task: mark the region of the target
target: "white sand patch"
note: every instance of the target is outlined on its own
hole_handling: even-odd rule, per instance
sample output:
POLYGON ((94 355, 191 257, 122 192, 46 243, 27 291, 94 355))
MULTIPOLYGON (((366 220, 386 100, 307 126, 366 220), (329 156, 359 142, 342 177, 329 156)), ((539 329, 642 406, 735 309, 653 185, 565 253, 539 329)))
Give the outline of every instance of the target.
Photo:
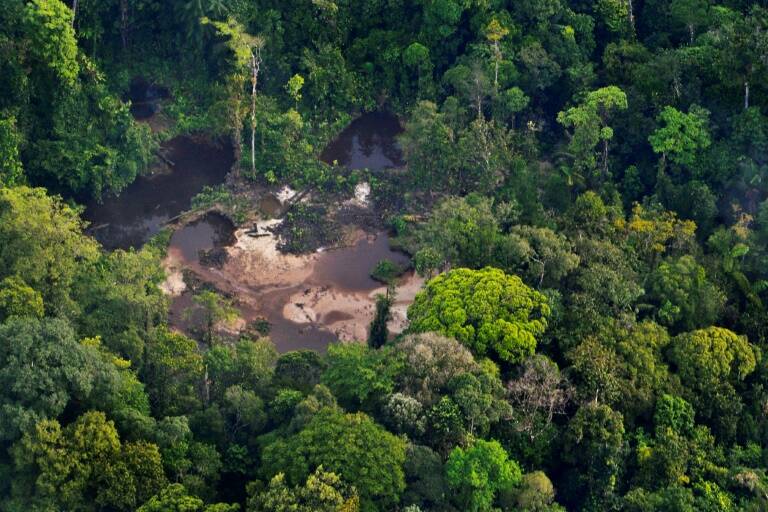
POLYGON ((296 196, 298 192, 291 188, 286 185, 278 192, 277 192, 276 196, 281 203, 285 204, 285 202, 291 200, 296 196))
MULTIPOLYGON (((283 307, 283 317, 297 323, 315 323, 318 319, 317 314, 313 308, 302 302, 294 302, 290 301, 283 307)), ((290 300, 294 300, 292 296, 290 300)))
POLYGON ((276 259, 283 256, 277 249, 278 237, 268 229, 278 226, 282 221, 282 219, 272 219, 268 220, 258 221, 256 234, 250 229, 240 229, 235 232, 236 243, 230 248, 237 250, 260 252, 265 258, 276 259))
POLYGON ((369 207, 370 205, 371 188, 370 183, 364 182, 356 185, 354 193, 354 199, 357 204, 363 207, 369 207))
POLYGON ((359 208, 368 209, 371 205, 371 188, 369 183, 365 182, 359 183, 355 186, 354 194, 352 198, 345 200, 343 204, 349 206, 354 206, 359 208))
POLYGON ((178 268, 172 268, 174 269, 166 268, 166 278, 159 286, 163 293, 172 297, 176 297, 181 295, 185 291, 187 287, 184 281, 182 271, 178 268))
POLYGON ((162 263, 166 276, 165 280, 159 284, 160 290, 165 294, 172 297, 178 297, 188 288, 184 281, 183 274, 184 262, 180 251, 171 248, 162 263))

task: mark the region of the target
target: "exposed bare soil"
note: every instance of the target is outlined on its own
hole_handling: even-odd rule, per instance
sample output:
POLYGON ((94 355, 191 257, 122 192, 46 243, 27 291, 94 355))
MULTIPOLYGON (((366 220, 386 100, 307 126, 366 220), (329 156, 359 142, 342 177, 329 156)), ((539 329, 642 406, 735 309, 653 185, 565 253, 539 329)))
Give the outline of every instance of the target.
MULTIPOLYGON (((182 273, 186 269, 227 296, 233 297, 242 317, 240 327, 264 317, 271 325, 270 335, 280 351, 301 348, 323 349, 332 340, 354 341, 366 339, 368 327, 373 315, 376 295, 387 290, 368 276, 373 264, 383 257, 406 259, 404 255, 390 251, 384 234, 372 235, 348 225, 343 231, 341 247, 305 255, 283 254, 278 249, 278 237, 270 231, 280 220, 258 221, 258 232, 241 228, 234 233, 235 243, 226 248, 228 258, 220 268, 205 266, 172 244, 164 261, 168 277, 162 288, 171 296, 183 298, 186 288, 182 273)), ((394 333, 402 332, 406 324, 406 311, 424 281, 410 272, 401 279, 396 288, 397 296, 389 329, 394 333)), ((183 320, 177 317, 173 323, 183 329, 183 320)))

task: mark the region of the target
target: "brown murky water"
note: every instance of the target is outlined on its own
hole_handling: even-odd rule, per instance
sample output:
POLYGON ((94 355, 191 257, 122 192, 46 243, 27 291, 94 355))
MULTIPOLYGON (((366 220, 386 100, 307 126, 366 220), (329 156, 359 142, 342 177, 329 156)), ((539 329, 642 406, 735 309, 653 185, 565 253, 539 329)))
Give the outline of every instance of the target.
POLYGON ((217 248, 222 248, 230 245, 235 242, 234 233, 235 227, 229 219, 215 212, 211 212, 175 231, 169 245, 179 250, 186 261, 193 262, 199 262, 200 253, 206 251, 217 248))
POLYGON ((337 335, 327 329, 323 323, 305 323, 295 322, 283 316, 283 307, 297 289, 288 288, 264 293, 259 298, 259 305, 255 308, 248 305, 241 305, 241 310, 244 318, 250 322, 262 318, 266 319, 270 326, 269 337, 280 353, 296 350, 309 349, 324 352, 328 345, 338 340, 337 335))
POLYGON ((230 144, 214 144, 199 138, 179 136, 163 144, 163 151, 174 164, 168 171, 140 177, 116 197, 105 197, 102 203, 92 202, 87 205, 84 217, 91 224, 87 232, 93 236, 108 250, 120 248, 139 247, 161 230, 167 221, 190 208, 192 198, 206 186, 212 186, 223 182, 234 161, 234 152, 230 144))
MULTIPOLYGON (((273 284, 260 286, 248 281, 249 276, 233 275, 227 266, 221 269, 211 268, 201 264, 197 256, 198 252, 216 247, 217 241, 230 232, 214 217, 208 216, 180 230, 171 238, 169 253, 183 262, 185 267, 194 271, 202 281, 208 282, 224 293, 237 297, 236 305, 246 323, 265 318, 270 324, 270 337, 280 352, 301 349, 325 350, 327 345, 339 339, 336 328, 345 322, 353 321, 367 325, 372 317, 374 303, 366 297, 383 285, 370 278, 370 273, 380 260, 389 259, 405 267, 409 262, 407 255, 390 249, 386 234, 364 238, 352 246, 327 251, 307 258, 307 265, 311 265, 311 275, 299 282, 291 282, 287 275, 283 278, 277 269, 271 280, 273 284), (354 312, 334 309, 316 311, 318 294, 327 298, 358 297, 354 312), (307 311, 306 322, 286 315, 286 307, 295 311, 307 311)), ((191 305, 191 293, 185 292, 174 300, 171 316, 172 325, 186 331, 188 321, 183 311, 191 305)))
POLYGON ((320 159, 332 166, 335 162, 350 169, 366 169, 376 171, 403 166, 402 154, 396 138, 403 130, 396 116, 385 112, 372 112, 361 116, 355 120, 334 140, 323 150, 320 159))
MULTIPOLYGON (((383 286, 369 276, 371 272, 380 260, 389 259, 405 267, 409 264, 408 256, 390 248, 388 236, 380 234, 373 239, 364 239, 352 246, 322 252, 315 263, 313 273, 305 283, 264 295, 261 300, 263 305, 262 313, 272 325, 270 336, 280 352, 305 348, 324 350, 328 344, 338 340, 338 335, 332 330, 335 323, 354 319, 355 315, 343 311, 333 310, 321 315, 317 320, 307 323, 297 323, 284 317, 284 308, 292 298, 296 306, 309 299, 310 291, 319 288, 332 295, 352 293, 366 295, 383 286)), ((370 322, 371 311, 361 311, 357 314, 365 316, 365 323, 370 322)))
POLYGON ((361 292, 371 291, 383 285, 369 276, 379 261, 386 259, 390 260, 402 267, 407 267, 410 260, 406 254, 390 249, 388 236, 381 234, 372 239, 368 238, 360 240, 353 246, 323 252, 317 262, 311 279, 314 284, 322 286, 332 286, 344 291, 361 292))
POLYGON ((265 194, 259 201, 259 209, 262 214, 269 218, 276 217, 282 211, 283 205, 278 197, 273 194, 265 194))

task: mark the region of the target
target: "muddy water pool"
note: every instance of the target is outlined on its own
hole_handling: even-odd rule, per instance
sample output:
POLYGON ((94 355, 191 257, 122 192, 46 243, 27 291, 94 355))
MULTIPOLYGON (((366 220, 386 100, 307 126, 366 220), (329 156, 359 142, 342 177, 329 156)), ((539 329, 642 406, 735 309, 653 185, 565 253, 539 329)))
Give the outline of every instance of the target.
MULTIPOLYGON (((385 292, 384 286, 369 276, 379 261, 388 259, 407 269, 409 256, 391 249, 386 233, 366 234, 360 231, 344 246, 301 256, 283 254, 277 251, 277 236, 263 232, 251 237, 246 228, 236 230, 229 220, 211 212, 177 229, 172 236, 165 263, 169 277, 163 287, 173 298, 170 317, 172 326, 184 331, 189 331, 189 318, 184 312, 192 305, 192 291, 187 288, 182 274, 191 272, 196 280, 231 297, 242 317, 232 333, 255 321, 266 320, 270 326, 269 336, 281 352, 306 348, 323 351, 330 342, 338 340, 364 340, 374 312, 376 294, 385 292)), ((206 186, 222 182, 233 163, 233 148, 213 145, 187 137, 178 137, 165 145, 165 154, 173 163, 168 172, 140 178, 120 196, 89 206, 86 216, 92 223, 91 232, 108 249, 140 246, 171 219, 189 208, 192 197, 206 186)), ((397 117, 384 113, 371 113, 354 120, 324 151, 321 158, 329 163, 334 161, 350 169, 367 168, 373 171, 402 166, 402 157, 396 138, 402 130, 397 117)), ((390 329, 398 333, 406 324, 406 309, 423 282, 410 271, 400 281, 390 329)), ((266 219, 280 214, 283 205, 275 195, 264 195, 255 205, 266 219)), ((261 220, 259 226, 278 222, 261 220)))
MULTIPOLYGON (((216 247, 215 227, 202 220, 186 231, 181 230, 172 238, 168 258, 178 268, 190 269, 203 281, 235 299, 235 305, 240 310, 243 325, 263 318, 270 324, 270 337, 280 352, 308 348, 322 351, 330 343, 337 340, 364 340, 374 312, 375 294, 385 292, 382 284, 370 278, 370 273, 380 260, 389 259, 406 268, 409 262, 407 255, 391 249, 386 233, 364 236, 349 246, 304 256, 282 255, 271 248, 277 240, 262 240, 246 251, 238 248, 242 242, 228 249, 228 260, 218 269, 200 262, 197 253, 216 247)), ((188 290, 175 297, 171 320, 178 329, 188 330, 182 309, 192 301, 188 290)), ((417 288, 403 292, 400 298, 398 325, 404 324, 405 311, 417 288)), ((410 283, 416 278, 409 272, 401 282, 410 283)), ((238 231, 240 237, 247 236, 238 231)))
POLYGON ((174 164, 148 176, 141 176, 117 197, 106 197, 101 203, 94 201, 87 205, 84 218, 91 223, 87 233, 95 237, 107 250, 124 249, 131 247, 139 247, 160 231, 169 220, 190 208, 192 198, 206 186, 212 186, 223 182, 234 161, 234 152, 229 144, 215 144, 203 139, 181 136, 164 143, 162 149, 167 159, 174 164))
POLYGON ((229 219, 215 212, 211 212, 187 224, 174 232, 171 238, 170 246, 178 250, 187 262, 199 262, 201 253, 214 249, 227 247, 235 242, 234 235, 235 227, 229 219))
POLYGON ((365 114, 351 122, 323 151, 320 158, 325 162, 331 165, 335 162, 349 169, 368 169, 372 171, 379 171, 390 168, 402 167, 403 163, 401 150, 396 138, 403 130, 396 116, 385 112, 373 112, 365 114))

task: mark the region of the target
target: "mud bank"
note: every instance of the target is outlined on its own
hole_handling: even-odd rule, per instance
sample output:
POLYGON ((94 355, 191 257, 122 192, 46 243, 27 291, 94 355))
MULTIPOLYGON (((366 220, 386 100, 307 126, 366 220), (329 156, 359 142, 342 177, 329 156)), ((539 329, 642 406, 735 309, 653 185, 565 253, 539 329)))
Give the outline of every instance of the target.
MULTIPOLYGON (((376 295, 385 292, 385 287, 369 277, 370 272, 378 261, 386 258, 403 265, 409 260, 404 254, 390 250, 386 234, 369 235, 360 230, 350 230, 342 247, 300 256, 280 253, 277 249, 278 240, 268 229, 281 221, 260 221, 257 236, 244 229, 234 232, 234 244, 226 248, 226 261, 218 268, 203 263, 190 252, 189 244, 171 243, 165 262, 168 277, 162 288, 176 298, 171 321, 176 328, 185 329, 182 305, 190 300, 182 274, 186 268, 199 279, 234 299, 241 316, 239 328, 264 318, 270 325, 270 337, 280 352, 304 348, 323 350, 331 342, 337 340, 347 341, 366 340, 369 323, 373 317, 376 295)), ((407 308, 423 284, 423 279, 410 273, 402 277, 396 288, 397 297, 389 327, 394 334, 405 329, 407 308)), ((199 251, 207 251, 205 244, 192 244, 199 251)))

